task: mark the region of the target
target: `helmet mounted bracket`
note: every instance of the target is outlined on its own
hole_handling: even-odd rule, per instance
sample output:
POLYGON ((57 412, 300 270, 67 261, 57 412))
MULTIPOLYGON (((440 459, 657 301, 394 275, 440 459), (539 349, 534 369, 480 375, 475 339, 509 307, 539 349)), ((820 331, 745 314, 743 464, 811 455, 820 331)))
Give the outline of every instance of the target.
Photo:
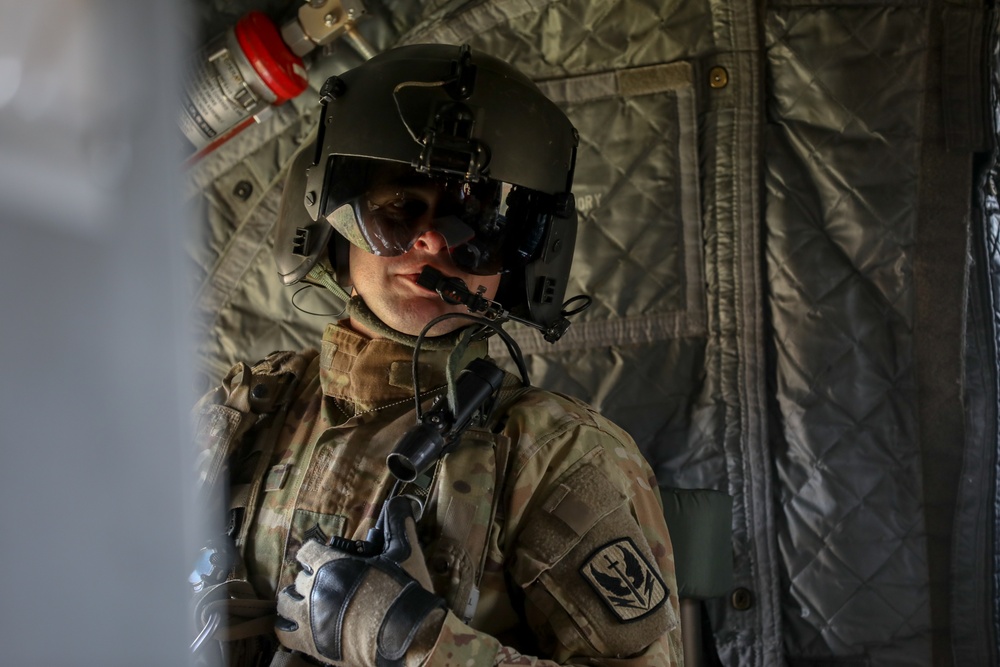
POLYGON ((470 98, 474 91, 477 72, 477 68, 471 61, 471 47, 467 44, 463 44, 460 48, 459 59, 452 62, 453 77, 445 86, 446 91, 454 100, 466 100, 470 98))
POLYGON ((453 101, 440 102, 435 106, 432 119, 419 140, 422 147, 419 157, 412 165, 418 172, 426 174, 435 173, 456 176, 468 181, 477 182, 484 176, 490 156, 487 146, 473 138, 476 124, 475 112, 462 102, 471 97, 475 89, 478 68, 472 63, 471 48, 467 43, 460 47, 459 58, 452 61, 452 73, 448 80, 442 83, 443 89, 453 101))
POLYGON ((469 107, 458 102, 444 102, 437 105, 432 122, 425 130, 419 142, 422 146, 421 152, 412 165, 418 173, 456 176, 471 182, 477 182, 486 175, 490 159, 489 150, 485 144, 473 138, 476 122, 475 115, 469 107))

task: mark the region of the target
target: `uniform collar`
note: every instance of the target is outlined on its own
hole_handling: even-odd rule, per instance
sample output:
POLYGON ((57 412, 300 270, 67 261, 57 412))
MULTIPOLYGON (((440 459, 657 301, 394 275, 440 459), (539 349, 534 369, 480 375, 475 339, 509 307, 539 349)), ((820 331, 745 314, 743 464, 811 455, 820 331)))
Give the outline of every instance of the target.
MULTIPOLYGON (((320 381, 324 395, 353 403, 361 411, 385 406, 391 403, 413 398, 412 358, 413 348, 402 343, 380 338, 372 339, 336 322, 327 326, 323 336, 320 358, 320 381)), ((450 350, 429 350, 422 347, 419 358, 418 378, 421 394, 446 384, 446 368, 450 350)), ((486 340, 470 344, 457 369, 460 369, 473 358, 485 356, 487 348, 486 340)))

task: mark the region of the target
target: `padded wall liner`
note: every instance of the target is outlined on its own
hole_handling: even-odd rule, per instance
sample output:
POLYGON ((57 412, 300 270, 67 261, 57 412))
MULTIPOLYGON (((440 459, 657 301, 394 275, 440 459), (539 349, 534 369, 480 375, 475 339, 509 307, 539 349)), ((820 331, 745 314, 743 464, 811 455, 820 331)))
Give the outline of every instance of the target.
POLYGON ((767 255, 776 358, 776 387, 781 429, 775 451, 783 516, 777 531, 787 591, 782 607, 789 658, 808 661, 822 656, 869 659, 875 664, 929 664, 929 604, 920 453, 916 430, 913 340, 913 271, 926 36, 926 11, 908 6, 772 7, 764 20, 769 80, 767 141, 765 146, 767 255))
MULTIPOLYGON (((1000 663, 1000 473, 1000 322, 997 317, 1000 307, 1000 153, 995 145, 979 168, 972 227, 969 301, 964 394, 966 405, 966 439, 955 516, 951 586, 952 596, 952 628, 956 665, 974 664, 993 665, 1000 663)), ((1000 127, 1000 37, 997 33, 997 18, 994 11, 989 20, 989 67, 994 129, 1000 127)))

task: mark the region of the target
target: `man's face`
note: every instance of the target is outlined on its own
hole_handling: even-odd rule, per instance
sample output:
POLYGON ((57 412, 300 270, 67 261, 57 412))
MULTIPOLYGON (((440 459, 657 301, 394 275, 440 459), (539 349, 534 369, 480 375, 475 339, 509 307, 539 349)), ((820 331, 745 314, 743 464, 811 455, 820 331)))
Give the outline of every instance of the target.
MULTIPOLYGON (((373 186, 366 195, 368 200, 365 204, 392 215, 393 210, 404 211, 408 224, 413 226, 417 235, 416 243, 404 254, 391 257, 375 256, 351 244, 349 259, 351 281, 355 292, 360 295, 374 314, 390 327, 406 334, 417 335, 430 320, 446 313, 468 313, 466 306, 448 304, 435 292, 417 284, 417 279, 425 267, 429 266, 447 276, 459 278, 474 292, 481 286, 485 288, 484 297, 494 299, 501 275, 483 276, 470 274, 458 268, 452 260, 445 237, 432 228, 442 197, 438 188, 429 180, 405 179, 373 186)), ((454 318, 438 324, 430 331, 430 335, 442 335, 468 324, 468 319, 454 318)), ((373 333, 352 319, 352 326, 368 334, 373 333)))

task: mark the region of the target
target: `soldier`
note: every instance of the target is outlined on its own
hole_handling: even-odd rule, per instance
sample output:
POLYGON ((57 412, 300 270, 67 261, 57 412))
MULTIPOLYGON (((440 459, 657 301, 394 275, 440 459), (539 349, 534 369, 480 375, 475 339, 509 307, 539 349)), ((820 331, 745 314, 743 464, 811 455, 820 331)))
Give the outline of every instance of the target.
POLYGON ((475 418, 443 455, 422 435, 392 471, 386 459, 414 429, 417 392, 423 411, 452 416, 468 397, 467 385, 448 380, 472 360, 486 357, 486 336, 496 328, 469 316, 470 309, 497 323, 511 316, 556 339, 567 327, 563 302, 575 238, 576 216, 570 191, 578 137, 570 122, 526 77, 498 59, 448 45, 397 47, 326 83, 322 92, 323 114, 316 142, 295 160, 286 185, 275 242, 277 267, 287 285, 301 280, 326 286, 345 302, 346 319, 327 326, 319 353, 276 353, 252 369, 240 364, 200 406, 204 451, 202 477, 210 487, 224 466, 229 472, 230 534, 241 557, 227 573, 225 601, 243 625, 231 621, 228 635, 207 626, 201 637, 251 637, 274 617, 255 617, 254 605, 277 599, 276 648, 256 639, 229 643, 231 663, 264 665, 277 648, 274 665, 318 662, 371 667, 386 665, 676 665, 682 663, 673 556, 653 473, 628 435, 579 400, 532 388, 510 373, 467 409, 475 418))

